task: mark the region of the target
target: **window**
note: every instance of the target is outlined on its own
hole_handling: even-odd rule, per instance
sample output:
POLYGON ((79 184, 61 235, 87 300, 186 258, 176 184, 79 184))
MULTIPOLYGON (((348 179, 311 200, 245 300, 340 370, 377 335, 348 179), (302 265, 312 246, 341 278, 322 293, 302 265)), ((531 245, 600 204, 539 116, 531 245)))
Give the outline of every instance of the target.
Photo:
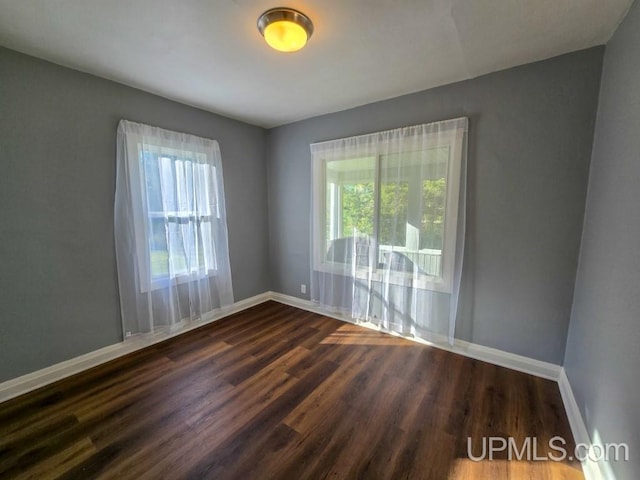
POLYGON ((385 132, 312 145, 314 184, 314 270, 348 274, 374 281, 378 280, 446 292, 452 289, 460 192, 461 163, 466 122, 462 127, 450 127, 431 132, 427 129, 385 132))
POLYGON ((145 239, 148 250, 151 280, 157 280, 180 277, 187 275, 213 273, 216 269, 212 231, 212 216, 219 218, 219 213, 212 209, 211 198, 215 196, 215 168, 197 159, 181 154, 169 155, 166 150, 162 154, 154 152, 152 148, 139 146, 139 153, 145 180, 147 213, 150 235, 145 239))
POLYGON ((147 291, 214 275, 218 272, 220 255, 226 254, 226 224, 220 208, 223 204, 219 147, 216 141, 128 122, 122 122, 124 142, 119 147, 125 152, 131 199, 132 226, 138 271, 137 278, 139 291, 147 291))
POLYGON ((145 334, 174 331, 194 321, 212 318, 216 310, 234 304, 229 257, 222 162, 218 143, 214 140, 122 120, 117 131, 116 185, 114 211, 114 227, 119 293, 124 338, 145 334))

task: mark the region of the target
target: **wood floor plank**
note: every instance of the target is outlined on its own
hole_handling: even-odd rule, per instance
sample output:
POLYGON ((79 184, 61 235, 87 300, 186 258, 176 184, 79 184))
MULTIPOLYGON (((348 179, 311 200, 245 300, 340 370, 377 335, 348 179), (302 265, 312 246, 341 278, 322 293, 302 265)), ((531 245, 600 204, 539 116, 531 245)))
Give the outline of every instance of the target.
POLYGON ((494 461, 472 461, 467 450, 467 437, 475 441, 473 454, 479 454, 484 436, 511 437, 518 446, 534 436, 539 445, 538 454, 547 455, 549 438, 560 436, 567 440, 566 449, 573 449, 574 442, 556 383, 273 302, 267 302, 9 401, 0 405, 0 478, 77 479, 263 479, 323 478, 370 479, 583 479, 578 462, 509 460, 507 452, 498 452, 494 461))
POLYGON ((86 459, 94 455, 97 450, 89 438, 85 437, 56 454, 53 455, 44 463, 37 464, 29 468, 22 470, 15 478, 18 480, 38 480, 42 478, 53 478, 64 474, 86 459))

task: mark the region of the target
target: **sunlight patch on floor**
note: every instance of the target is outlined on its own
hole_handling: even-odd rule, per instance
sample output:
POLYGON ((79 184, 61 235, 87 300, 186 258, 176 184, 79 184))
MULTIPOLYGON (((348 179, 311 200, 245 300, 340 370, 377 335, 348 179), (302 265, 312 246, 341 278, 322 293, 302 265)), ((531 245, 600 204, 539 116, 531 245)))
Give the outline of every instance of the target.
POLYGON ((408 347, 414 345, 409 341, 400 337, 373 331, 367 331, 365 328, 353 325, 344 325, 321 341, 321 344, 367 345, 396 346, 408 347))
POLYGON ((466 458, 461 458, 454 461, 448 477, 449 480, 493 480, 501 478, 516 479, 532 479, 536 478, 571 480, 584 480, 584 476, 580 467, 561 462, 548 461, 486 460, 476 462, 466 458))

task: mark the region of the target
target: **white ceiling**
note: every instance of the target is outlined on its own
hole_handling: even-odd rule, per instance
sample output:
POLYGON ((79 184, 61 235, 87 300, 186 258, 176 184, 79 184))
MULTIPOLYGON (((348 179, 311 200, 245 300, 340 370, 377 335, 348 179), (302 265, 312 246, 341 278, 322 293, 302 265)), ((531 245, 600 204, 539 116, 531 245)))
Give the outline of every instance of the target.
POLYGON ((633 0, 288 0, 0 0, 0 45, 139 88, 175 100, 261 126, 270 127, 474 77, 494 71, 605 43, 622 19, 633 0), (269 49, 255 27, 258 16, 270 7, 285 5, 304 11, 314 22, 315 32, 304 50, 289 55, 269 49))

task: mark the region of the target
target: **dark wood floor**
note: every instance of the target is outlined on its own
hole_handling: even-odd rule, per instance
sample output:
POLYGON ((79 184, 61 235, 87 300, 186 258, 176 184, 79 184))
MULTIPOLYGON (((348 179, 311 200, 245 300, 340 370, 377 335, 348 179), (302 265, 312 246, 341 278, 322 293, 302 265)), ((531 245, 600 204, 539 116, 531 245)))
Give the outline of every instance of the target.
POLYGON ((467 456, 467 436, 475 438, 475 455, 480 455, 482 436, 516 437, 520 446, 526 437, 538 437, 538 455, 546 455, 548 440, 557 434, 573 442, 557 387, 555 383, 275 303, 269 302, 0 405, 0 478, 263 479, 378 478, 401 479, 583 479, 578 463, 506 461, 504 456, 493 461, 473 462, 467 456))

